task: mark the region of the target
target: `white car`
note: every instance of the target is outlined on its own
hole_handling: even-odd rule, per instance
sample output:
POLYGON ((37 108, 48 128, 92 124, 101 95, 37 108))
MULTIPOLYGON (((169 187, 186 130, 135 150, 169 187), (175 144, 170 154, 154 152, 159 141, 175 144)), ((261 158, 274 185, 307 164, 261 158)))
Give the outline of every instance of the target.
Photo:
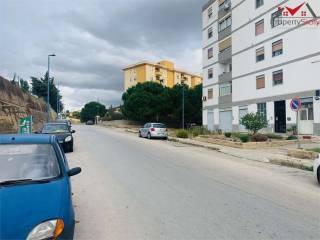
POLYGON ((313 168, 314 174, 316 179, 319 183, 320 185, 320 155, 317 156, 319 157, 315 160, 313 168))
POLYGON ((158 138, 167 139, 168 137, 168 131, 165 125, 161 123, 146 123, 143 127, 139 129, 139 137, 142 137, 150 139, 153 138, 158 138))

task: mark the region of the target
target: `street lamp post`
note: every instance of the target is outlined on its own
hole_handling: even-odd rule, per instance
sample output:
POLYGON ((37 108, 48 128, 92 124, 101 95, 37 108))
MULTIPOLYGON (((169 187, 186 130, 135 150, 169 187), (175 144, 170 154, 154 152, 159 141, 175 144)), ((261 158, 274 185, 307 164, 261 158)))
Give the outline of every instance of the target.
POLYGON ((187 79, 184 79, 181 81, 182 85, 182 129, 185 129, 185 89, 184 84, 186 80, 187 79))
POLYGON ((57 113, 57 117, 59 120, 60 108, 59 93, 59 87, 60 83, 58 79, 57 90, 57 101, 56 99, 57 103, 57 107, 56 105, 57 113))
POLYGON ((54 57, 57 55, 53 54, 49 54, 51 55, 48 55, 48 71, 47 76, 48 74, 47 79, 48 77, 47 81, 48 79, 47 88, 47 122, 51 121, 50 120, 50 57, 54 57))

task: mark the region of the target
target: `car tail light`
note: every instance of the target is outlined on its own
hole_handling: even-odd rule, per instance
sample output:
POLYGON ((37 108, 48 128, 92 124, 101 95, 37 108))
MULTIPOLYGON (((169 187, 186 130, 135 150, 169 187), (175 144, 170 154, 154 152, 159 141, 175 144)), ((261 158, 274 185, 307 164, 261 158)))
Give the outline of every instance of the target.
POLYGON ((151 131, 155 131, 155 128, 151 128, 151 131))

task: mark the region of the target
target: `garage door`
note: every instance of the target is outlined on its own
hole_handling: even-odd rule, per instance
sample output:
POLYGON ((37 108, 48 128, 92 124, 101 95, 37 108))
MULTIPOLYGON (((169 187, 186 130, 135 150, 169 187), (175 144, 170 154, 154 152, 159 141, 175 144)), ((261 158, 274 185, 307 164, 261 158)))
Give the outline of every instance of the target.
POLYGON ((231 132, 232 130, 232 111, 220 111, 220 113, 219 128, 224 132, 231 132))
POLYGON ((214 129, 214 112, 212 111, 208 111, 207 119, 208 123, 208 129, 209 131, 213 131, 214 129))

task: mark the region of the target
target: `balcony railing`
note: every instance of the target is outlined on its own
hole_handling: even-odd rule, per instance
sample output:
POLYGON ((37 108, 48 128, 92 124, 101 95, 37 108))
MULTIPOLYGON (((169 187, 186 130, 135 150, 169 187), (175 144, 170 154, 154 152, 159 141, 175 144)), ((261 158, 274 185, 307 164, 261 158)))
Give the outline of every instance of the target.
POLYGON ((232 79, 232 72, 226 72, 220 75, 219 76, 219 83, 230 82, 232 79))
POLYGON ((219 41, 225 38, 230 35, 231 35, 232 30, 231 27, 231 26, 228 27, 218 33, 218 39, 219 41))
POLYGON ((219 52, 218 59, 219 63, 224 64, 230 63, 232 58, 232 48, 230 47, 226 49, 221 52, 219 52))

